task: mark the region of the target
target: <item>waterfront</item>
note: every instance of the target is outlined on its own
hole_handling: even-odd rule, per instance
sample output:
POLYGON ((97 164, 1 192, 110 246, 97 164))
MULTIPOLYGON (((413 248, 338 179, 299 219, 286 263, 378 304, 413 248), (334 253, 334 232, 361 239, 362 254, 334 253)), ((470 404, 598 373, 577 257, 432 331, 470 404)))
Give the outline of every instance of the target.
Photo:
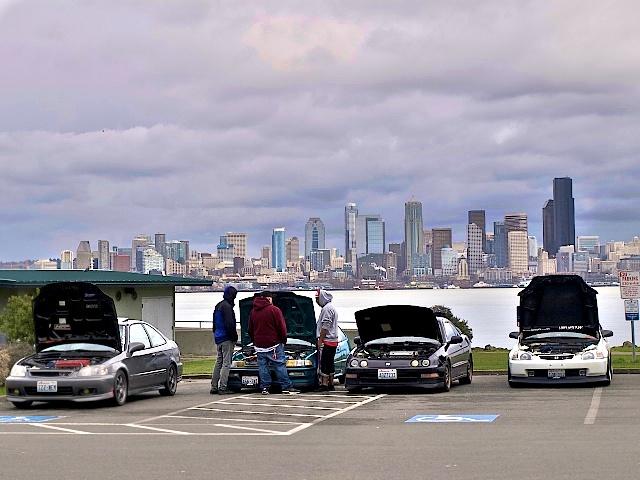
MULTIPOLYGON (((519 302, 518 292, 521 288, 484 288, 478 289, 391 290, 333 291, 334 304, 338 311, 340 325, 346 329, 355 329, 354 313, 359 310, 377 305, 392 304, 409 304, 429 307, 438 304, 449 306, 455 315, 468 321, 474 332, 473 342, 475 346, 484 346, 488 344, 495 346, 510 347, 514 341, 508 338, 508 332, 516 330, 516 307, 519 302)), ((215 304, 222 299, 222 292, 176 293, 176 319, 178 327, 199 326, 210 328, 212 311, 215 304)), ((625 341, 630 340, 630 325, 624 319, 624 309, 619 287, 597 287, 600 322, 604 328, 613 330, 614 336, 609 342, 613 345, 620 345, 625 341)), ((238 300, 253 295, 253 292, 239 292, 238 300)), ((299 294, 314 297, 314 291, 300 291, 299 294)), ((235 315, 239 315, 237 304, 235 315)), ((316 314, 320 308, 316 306, 316 314)))

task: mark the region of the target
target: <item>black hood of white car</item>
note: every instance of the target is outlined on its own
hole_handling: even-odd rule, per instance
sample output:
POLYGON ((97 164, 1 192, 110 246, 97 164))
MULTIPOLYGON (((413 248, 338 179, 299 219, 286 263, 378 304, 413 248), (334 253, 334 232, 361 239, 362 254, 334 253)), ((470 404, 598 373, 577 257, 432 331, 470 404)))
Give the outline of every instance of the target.
POLYGON ((590 332, 597 331, 600 327, 596 295, 597 291, 588 286, 584 280, 578 275, 550 275, 534 277, 529 285, 519 293, 520 299, 520 305, 517 310, 518 316, 518 324, 521 331, 559 331, 590 332))
POLYGON ((74 343, 89 343, 103 345, 119 351, 122 349, 116 309, 113 300, 93 284, 78 282, 62 282, 45 285, 33 302, 33 316, 35 332, 36 351, 39 352, 44 349, 56 345, 74 343))
POLYGON ((431 308, 407 305, 385 305, 357 311, 355 315, 358 333, 363 344, 372 340, 390 337, 420 337, 434 339, 440 339, 439 325, 434 313, 431 308))

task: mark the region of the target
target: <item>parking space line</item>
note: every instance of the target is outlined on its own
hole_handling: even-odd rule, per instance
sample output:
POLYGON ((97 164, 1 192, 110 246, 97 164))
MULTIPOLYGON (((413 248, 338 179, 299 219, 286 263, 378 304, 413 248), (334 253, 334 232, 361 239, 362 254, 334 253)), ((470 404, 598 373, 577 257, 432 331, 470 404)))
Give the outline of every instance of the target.
POLYGON ((322 415, 307 414, 297 413, 291 413, 269 412, 254 411, 242 410, 243 411, 228 409, 213 408, 203 407, 193 408, 199 410, 214 411, 234 413, 240 413, 253 414, 266 415, 289 416, 311 417, 320 418, 325 417, 322 415))
MULTIPOLYGON (((131 423, 136 424, 145 423, 162 418, 168 415, 172 415, 182 413, 195 408, 199 407, 203 407, 217 403, 221 401, 221 399, 212 401, 197 405, 194 407, 188 407, 184 408, 161 415, 156 416, 147 418, 133 422, 131 423)), ((240 398, 247 395, 240 395, 229 398, 229 400, 240 398)))
POLYGON ((256 406, 278 407, 285 408, 299 408, 317 410, 332 410, 336 411, 341 410, 340 408, 330 407, 308 406, 304 405, 290 405, 282 404, 260 403, 238 402, 222 402, 219 404, 226 405, 256 406))
POLYGON ((249 431, 265 433, 268 433, 276 435, 282 435, 286 433, 281 431, 256 428, 236 425, 220 424, 215 424, 215 426, 219 427, 249 431))
POLYGON ((37 423, 29 423, 25 425, 27 425, 44 428, 47 429, 58 430, 58 431, 70 434, 90 434, 92 433, 84 431, 78 430, 65 428, 47 424, 37 423))
POLYGON ((191 435, 191 433, 187 432, 180 431, 160 428, 148 426, 149 425, 138 425, 131 423, 123 425, 134 428, 138 428, 150 430, 159 432, 176 434, 179 435, 191 435))
MULTIPOLYGON (((301 398, 297 395, 293 396, 281 397, 277 398, 278 401, 288 401, 311 402, 329 403, 344 404, 353 404, 360 402, 358 400, 354 401, 336 400, 326 400, 314 398, 301 398)), ((244 397, 244 399, 251 400, 272 400, 267 396, 254 396, 250 397, 244 397)))
POLYGON ((594 391, 590 407, 585 417, 584 422, 585 425, 592 425, 595 423, 598 412, 599 407, 603 388, 598 386, 594 391))
POLYGON ((228 421, 233 421, 251 423, 258 424, 262 423, 271 424, 283 424, 300 425, 305 423, 303 422, 277 421, 271 420, 242 419, 236 418, 211 417, 191 416, 185 416, 173 415, 168 418, 193 419, 201 420, 228 421))

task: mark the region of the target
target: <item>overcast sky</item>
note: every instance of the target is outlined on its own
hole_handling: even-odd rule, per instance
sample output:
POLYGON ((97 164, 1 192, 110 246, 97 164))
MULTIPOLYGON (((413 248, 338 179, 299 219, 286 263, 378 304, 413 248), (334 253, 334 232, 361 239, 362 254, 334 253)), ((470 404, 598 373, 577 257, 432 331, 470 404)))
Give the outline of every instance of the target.
POLYGON ((327 226, 327 245, 343 249, 343 207, 353 201, 363 213, 381 213, 387 222, 387 241, 402 241, 404 202, 413 197, 423 202, 424 227, 452 226, 455 239, 464 240, 467 209, 486 209, 488 224, 511 212, 528 212, 531 234, 541 237, 541 208, 552 193, 553 176, 573 177, 577 234, 598 234, 604 239, 629 239, 640 233, 640 27, 640 4, 635 1, 433 1, 217 2, 183 1, 0 1, 0 260, 57 257, 63 248, 75 250, 80 240, 109 239, 112 245, 129 246, 135 234, 165 232, 168 239, 189 239, 194 249, 214 252, 219 236, 227 231, 248 231, 252 256, 269 241, 272 227, 285 226, 289 235, 303 236, 306 218, 319 215, 327 226))

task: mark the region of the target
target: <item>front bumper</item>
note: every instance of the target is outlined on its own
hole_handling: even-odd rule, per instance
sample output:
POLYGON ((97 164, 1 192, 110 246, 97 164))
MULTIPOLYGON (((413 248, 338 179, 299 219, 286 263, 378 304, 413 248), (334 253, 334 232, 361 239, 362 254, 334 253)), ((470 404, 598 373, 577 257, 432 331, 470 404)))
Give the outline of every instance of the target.
POLYGON ((608 358, 589 360, 576 359, 556 360, 543 360, 535 358, 531 360, 509 360, 510 381, 514 382, 527 383, 553 384, 560 383, 587 383, 607 380, 608 358), (561 378, 553 378, 549 376, 549 370, 564 370, 565 376, 561 378))
POLYGON ((418 386, 428 388, 438 388, 444 386, 445 367, 417 367, 395 368, 397 375, 397 379, 378 379, 378 368, 373 367, 361 368, 347 367, 345 377, 345 388, 362 387, 411 387, 418 386))
MULTIPOLYGON (((295 388, 299 389, 312 388, 316 386, 317 382, 317 367, 291 367, 287 369, 289 378, 295 388)), ((257 389, 259 385, 249 386, 242 384, 242 377, 259 377, 258 368, 244 367, 246 368, 231 368, 228 380, 228 388, 232 390, 238 390, 242 388, 248 388, 257 389)), ((276 384, 276 376, 274 371, 271 371, 272 384, 276 384)))
POLYGON ((6 388, 7 400, 14 402, 37 401, 49 402, 52 401, 65 401, 82 402, 97 401, 112 398, 113 396, 114 380, 113 376, 102 376, 100 377, 84 377, 66 378, 54 377, 44 378, 22 377, 8 377, 6 383, 6 388), (57 392, 37 393, 37 384, 38 380, 53 380, 57 381, 57 392))

